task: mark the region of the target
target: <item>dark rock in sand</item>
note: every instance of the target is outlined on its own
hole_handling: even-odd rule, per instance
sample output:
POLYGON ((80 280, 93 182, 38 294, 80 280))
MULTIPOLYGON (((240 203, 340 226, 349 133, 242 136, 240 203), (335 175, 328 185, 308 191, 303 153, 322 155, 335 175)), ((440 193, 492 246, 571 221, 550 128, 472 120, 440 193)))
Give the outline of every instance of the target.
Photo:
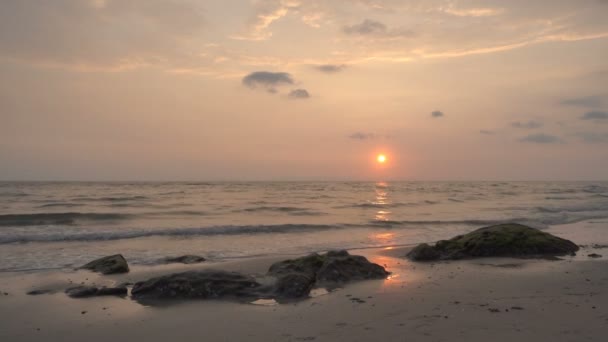
POLYGON ((128 289, 125 287, 103 287, 97 290, 96 296, 126 296, 128 293, 128 289))
POLYGON ((193 255, 183 255, 185 256, 173 257, 165 258, 164 261, 166 263, 175 263, 192 264, 204 262, 206 260, 204 257, 193 255))
POLYGON ((299 258, 282 261, 274 264, 269 269, 268 274, 277 277, 277 282, 275 286, 275 291, 278 296, 286 298, 298 298, 307 296, 316 282, 324 282, 341 283, 350 281, 372 279, 382 279, 390 274, 381 266, 370 262, 364 257, 351 255, 346 251, 330 251, 324 255, 314 254, 299 258))
POLYGON ((65 292, 69 297, 76 298, 81 298, 92 297, 96 295, 98 291, 98 287, 88 286, 78 286, 76 287, 68 288, 65 292))
POLYGON ((347 255, 343 256, 337 256, 333 257, 328 254, 324 263, 317 273, 317 281, 338 282, 345 282, 358 280, 377 279, 385 279, 390 273, 386 271, 383 267, 377 264, 369 262, 364 256, 350 255, 344 251, 347 255))
POLYGON ((204 299, 227 298, 250 297, 255 296, 256 290, 260 285, 252 278, 241 274, 230 272, 205 270, 207 271, 192 271, 163 276, 136 283, 131 292, 133 298, 139 301, 165 299, 204 299))
POLYGON ((130 271, 126 259, 120 254, 116 254, 118 255, 114 255, 101 258, 88 263, 79 269, 86 269, 104 274, 126 273, 130 271))
POLYGON ((278 275, 274 291, 277 296, 284 298, 299 298, 308 296, 315 282, 315 277, 305 273, 295 272, 291 273, 278 275))
POLYGON ((65 292, 69 297, 76 298, 84 298, 98 296, 126 296, 128 292, 127 287, 105 287, 99 288, 92 286, 78 286, 76 287, 68 288, 65 292))
MULTIPOLYGON (((26 293, 27 295, 31 295, 36 296, 34 295, 51 294, 55 292, 53 290, 45 289, 39 289, 35 290, 32 290, 26 293)), ((6 295, 8 295, 7 293, 6 295)))
POLYGON ((425 243, 424 243, 417 246, 406 255, 412 260, 417 261, 431 261, 439 259, 441 255, 435 248, 425 243))
POLYGON ((571 255, 579 249, 577 245, 570 241, 533 228, 518 224, 503 224, 479 229, 464 235, 457 236, 449 240, 438 241, 434 247, 419 245, 407 256, 416 261, 423 260, 417 258, 421 252, 425 256, 434 256, 429 248, 433 249, 438 255, 436 259, 448 260, 481 257, 529 257, 571 255))
POLYGON ((593 254, 589 254, 588 257, 591 258, 602 258, 602 255, 597 254, 595 253, 591 253, 593 254))

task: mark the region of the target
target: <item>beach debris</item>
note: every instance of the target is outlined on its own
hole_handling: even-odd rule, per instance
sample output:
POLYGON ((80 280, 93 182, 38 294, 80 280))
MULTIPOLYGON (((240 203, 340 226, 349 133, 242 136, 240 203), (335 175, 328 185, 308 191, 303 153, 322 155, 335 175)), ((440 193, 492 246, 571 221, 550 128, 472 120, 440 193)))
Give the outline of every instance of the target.
POLYGON ((133 298, 138 301, 165 299, 214 299, 225 298, 254 297, 257 293, 255 290, 261 286, 254 278, 233 272, 209 270, 192 271, 173 274, 149 279, 135 284, 131 292, 133 298))
POLYGON ((275 285, 275 292, 279 297, 290 298, 299 298, 308 296, 311 288, 318 283, 343 283, 351 281, 373 279, 385 279, 390 273, 386 271, 384 267, 370 262, 363 256, 351 255, 345 250, 339 251, 330 251, 322 255, 314 253, 303 257, 283 261, 275 263, 269 268, 268 275, 274 276, 278 279, 275 285))
POLYGON ((488 312, 489 311, 493 313, 499 313, 500 311, 500 309, 494 308, 488 308, 488 312))
POLYGON ((514 310, 524 310, 524 308, 519 306, 512 306, 511 309, 514 310))
POLYGON ((595 253, 588 254, 588 257, 591 258, 602 258, 603 256, 599 254, 596 253, 595 253))
POLYGON ((164 259, 164 263, 175 263, 192 264, 204 262, 206 259, 203 257, 195 255, 182 255, 184 256, 174 257, 168 257, 164 259))
POLYGON ((82 269, 86 269, 104 274, 104 275, 120 273, 125 273, 129 272, 129 267, 127 262, 124 257, 120 254, 103 257, 90 262, 79 268, 82 269))
POLYGON ((66 289, 65 293, 72 298, 84 298, 98 296, 125 296, 129 293, 126 287, 115 287, 111 288, 105 287, 99 288, 92 286, 78 286, 66 289))
POLYGON ((413 249, 407 256, 415 261, 450 260, 481 257, 540 257, 564 255, 572 255, 579 250, 578 246, 572 242, 527 226, 510 223, 481 228, 467 234, 457 236, 449 240, 438 241, 433 247, 423 244, 413 249), (436 254, 432 253, 431 249, 435 250, 436 254))

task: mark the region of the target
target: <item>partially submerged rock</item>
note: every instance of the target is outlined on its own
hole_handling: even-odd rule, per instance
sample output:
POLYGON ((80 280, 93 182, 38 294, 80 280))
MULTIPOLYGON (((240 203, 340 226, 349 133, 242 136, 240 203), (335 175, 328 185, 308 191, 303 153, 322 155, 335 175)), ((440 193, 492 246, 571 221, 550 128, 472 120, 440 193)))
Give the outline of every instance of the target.
POLYGON ((502 224, 479 229, 464 235, 457 236, 449 240, 438 241, 434 247, 423 244, 418 246, 408 253, 408 257, 416 261, 446 260, 481 257, 518 257, 570 255, 578 251, 579 247, 570 241, 533 228, 518 224, 502 224))
POLYGON ((108 274, 125 273, 129 272, 129 268, 127 262, 124 257, 120 254, 115 254, 117 255, 108 256, 92 261, 79 268, 82 269, 87 269, 92 271, 101 273, 106 275, 108 274))
POLYGON ((164 259, 165 264, 166 263, 175 263, 192 264, 204 262, 206 260, 204 257, 193 255, 182 255, 184 256, 174 257, 169 257, 164 259))
POLYGON ((308 296, 311 289, 317 282, 341 283, 358 280, 375 279, 382 279, 387 277, 390 273, 385 270, 382 266, 369 262, 365 257, 361 256, 350 255, 347 251, 330 251, 324 255, 314 254, 299 258, 282 261, 274 264, 269 269, 268 274, 277 277, 277 281, 275 285, 275 292, 277 296, 285 298, 298 298, 308 296))
POLYGON ((69 297, 76 298, 84 298, 98 296, 126 296, 128 292, 127 287, 106 287, 98 288, 94 286, 75 286, 77 287, 68 288, 65 292, 69 297))
POLYGON ((132 289, 131 293, 133 298, 139 301, 146 300, 171 299, 204 299, 227 298, 250 297, 256 293, 255 289, 261 286, 253 278, 238 273, 222 271, 204 270, 206 271, 191 271, 153 278, 145 281, 136 283, 132 289))

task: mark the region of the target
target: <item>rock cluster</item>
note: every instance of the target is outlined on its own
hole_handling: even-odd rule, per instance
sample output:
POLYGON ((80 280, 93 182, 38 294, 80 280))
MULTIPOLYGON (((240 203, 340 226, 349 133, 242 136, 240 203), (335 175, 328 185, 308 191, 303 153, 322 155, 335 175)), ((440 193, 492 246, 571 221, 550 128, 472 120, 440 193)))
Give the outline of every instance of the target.
POLYGON ((384 279, 389 273, 382 266, 369 262, 365 257, 352 255, 345 251, 332 251, 323 255, 313 254, 304 257, 282 261, 272 265, 266 276, 274 277, 275 281, 270 285, 262 285, 253 278, 239 273, 212 270, 183 272, 154 278, 135 284, 131 292, 133 298, 141 302, 169 299, 208 299, 231 298, 265 298, 288 299, 302 298, 307 296, 314 285, 320 283, 342 283, 355 280, 374 279, 384 279))

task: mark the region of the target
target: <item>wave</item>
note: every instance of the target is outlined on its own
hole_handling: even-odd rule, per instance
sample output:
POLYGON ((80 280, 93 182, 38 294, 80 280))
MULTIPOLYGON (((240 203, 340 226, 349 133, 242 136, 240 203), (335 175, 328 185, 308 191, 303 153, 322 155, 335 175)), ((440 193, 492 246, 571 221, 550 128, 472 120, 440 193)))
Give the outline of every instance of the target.
POLYGON ((56 203, 50 203, 38 206, 38 208, 42 208, 61 207, 77 207, 86 206, 83 204, 72 203, 64 202, 58 202, 56 203))
POLYGON ((563 214, 559 217, 534 219, 526 218, 501 219, 493 220, 476 219, 466 220, 434 220, 380 221, 371 221, 367 224, 289 224, 267 225, 234 225, 203 227, 121 231, 88 232, 65 234, 67 233, 29 234, 16 234, 0 236, 0 244, 26 243, 33 242, 84 242, 107 241, 152 237, 173 237, 180 238, 203 236, 272 234, 311 232, 346 229, 372 229, 376 228, 393 229, 428 228, 428 226, 460 226, 481 227, 507 223, 518 223, 542 229, 552 225, 573 223, 587 220, 608 218, 608 213, 580 217, 571 217, 563 214))
POLYGON ((149 198, 145 196, 141 196, 137 195, 138 196, 126 196, 104 197, 78 197, 73 199, 74 201, 87 202, 112 202, 135 201, 145 200, 149 199, 149 198))
POLYGON ((313 216, 322 215, 325 213, 315 211, 305 208, 295 207, 281 206, 277 207, 271 206, 257 206, 259 207, 254 207, 242 209, 236 211, 253 212, 276 212, 287 213, 291 215, 302 216, 306 216, 308 215, 313 216))
POLYGON ((73 234, 69 235, 63 234, 21 234, 9 236, 0 236, 0 244, 22 243, 35 242, 72 242, 79 241, 83 242, 106 241, 141 238, 157 236, 172 237, 206 236, 227 235, 263 234, 274 233, 285 233, 319 231, 344 228, 350 225, 325 225, 303 224, 283 224, 279 225, 262 225, 240 226, 223 226, 175 229, 142 230, 118 232, 102 232, 94 233, 90 232, 73 234))
POLYGON ((129 218, 131 215, 127 214, 105 213, 87 213, 70 212, 66 213, 48 213, 26 214, 16 214, 0 215, 0 226, 27 226, 50 225, 70 225, 74 224, 78 221, 101 221, 120 220, 129 218))

